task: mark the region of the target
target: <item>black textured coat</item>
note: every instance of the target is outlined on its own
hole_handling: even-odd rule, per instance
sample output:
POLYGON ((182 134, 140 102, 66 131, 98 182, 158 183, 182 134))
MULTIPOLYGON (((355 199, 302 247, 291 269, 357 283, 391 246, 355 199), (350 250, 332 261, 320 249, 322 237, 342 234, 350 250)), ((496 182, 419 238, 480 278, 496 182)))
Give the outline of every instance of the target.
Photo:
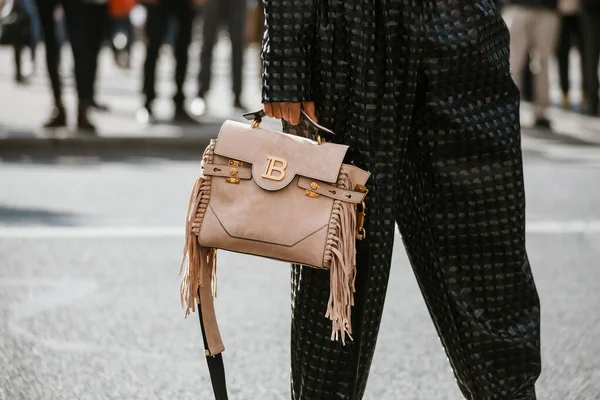
POLYGON ((518 5, 530 7, 538 7, 556 10, 558 4, 557 0, 501 0, 502 5, 518 5))
MULTIPOLYGON (((492 0, 265 0, 263 101, 315 101, 320 122, 338 134, 328 139, 351 145, 348 160, 372 172, 367 207, 367 239, 357 244, 357 303, 353 310, 354 341, 345 346, 330 340, 330 321, 324 317, 329 291, 328 272, 300 266, 292 267, 292 399, 362 399, 376 342, 389 275, 395 223, 398 224, 418 282, 463 394, 469 399, 535 399, 534 384, 540 372, 539 301, 525 250, 525 212, 519 118, 519 95, 509 71, 507 30, 492 0)), ((292 132, 305 127, 286 127, 292 132)))

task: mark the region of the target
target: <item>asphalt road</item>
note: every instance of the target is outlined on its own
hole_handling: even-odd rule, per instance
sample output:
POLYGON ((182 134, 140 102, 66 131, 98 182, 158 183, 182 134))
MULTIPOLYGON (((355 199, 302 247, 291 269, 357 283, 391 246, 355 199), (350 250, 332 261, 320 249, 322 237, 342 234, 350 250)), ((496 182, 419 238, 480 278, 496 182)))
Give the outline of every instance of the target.
MULTIPOLYGON (((196 316, 184 320, 178 297, 178 269, 183 241, 183 222, 190 188, 199 170, 198 160, 127 159, 103 161, 88 158, 0 163, 0 400, 212 399, 196 316)), ((542 301, 544 370, 537 387, 540 400, 600 399, 600 261, 600 148, 588 147, 583 158, 565 148, 526 153, 529 228, 528 247, 542 301)), ((285 264, 220 252, 218 315, 227 350, 224 354, 232 399, 289 399, 289 270, 285 264)), ((365 400, 456 400, 461 399, 397 234, 395 256, 381 332, 365 400)))

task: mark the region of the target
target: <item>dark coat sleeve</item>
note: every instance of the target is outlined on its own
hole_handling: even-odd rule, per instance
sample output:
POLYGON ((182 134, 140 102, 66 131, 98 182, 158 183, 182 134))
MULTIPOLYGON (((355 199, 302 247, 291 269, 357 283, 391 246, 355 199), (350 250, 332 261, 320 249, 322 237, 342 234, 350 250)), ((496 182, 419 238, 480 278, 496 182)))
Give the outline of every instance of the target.
POLYGON ((262 102, 279 102, 286 101, 291 102, 312 101, 312 55, 315 27, 315 0, 263 0, 265 15, 265 29, 262 48, 263 68, 263 81, 262 102))

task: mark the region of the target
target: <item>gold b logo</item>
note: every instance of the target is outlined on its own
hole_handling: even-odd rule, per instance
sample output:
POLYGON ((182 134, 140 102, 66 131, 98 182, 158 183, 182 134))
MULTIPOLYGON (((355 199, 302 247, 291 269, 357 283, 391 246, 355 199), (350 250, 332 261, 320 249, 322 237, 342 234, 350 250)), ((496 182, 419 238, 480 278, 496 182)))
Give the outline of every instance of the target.
POLYGON ((284 179, 285 175, 285 170, 287 167, 287 162, 283 159, 271 156, 267 156, 269 161, 266 168, 265 172, 261 175, 263 178, 272 180, 276 181, 280 181, 284 179), (273 175, 274 170, 278 172, 278 175, 273 175))

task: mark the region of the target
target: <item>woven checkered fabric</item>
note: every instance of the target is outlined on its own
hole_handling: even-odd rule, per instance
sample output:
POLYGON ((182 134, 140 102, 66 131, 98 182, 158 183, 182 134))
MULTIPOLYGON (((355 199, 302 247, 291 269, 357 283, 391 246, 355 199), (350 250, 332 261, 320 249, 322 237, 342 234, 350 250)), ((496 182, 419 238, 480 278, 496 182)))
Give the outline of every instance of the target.
MULTIPOLYGON (((298 266, 292 266, 292 399, 362 399, 377 339, 389 276, 395 222, 398 224, 418 282, 462 392, 467 399, 535 399, 534 384, 541 370, 540 348, 539 301, 525 249, 525 205, 520 144, 519 95, 509 72, 507 30, 492 0, 265 0, 263 101, 315 101, 320 122, 338 134, 328 139, 351 145, 348 161, 372 172, 367 207, 367 240, 358 243, 358 276, 357 303, 353 311, 354 341, 345 346, 330 340, 331 324, 323 315, 329 293, 329 272, 298 266)), ((287 129, 301 134, 302 126, 287 129)))

